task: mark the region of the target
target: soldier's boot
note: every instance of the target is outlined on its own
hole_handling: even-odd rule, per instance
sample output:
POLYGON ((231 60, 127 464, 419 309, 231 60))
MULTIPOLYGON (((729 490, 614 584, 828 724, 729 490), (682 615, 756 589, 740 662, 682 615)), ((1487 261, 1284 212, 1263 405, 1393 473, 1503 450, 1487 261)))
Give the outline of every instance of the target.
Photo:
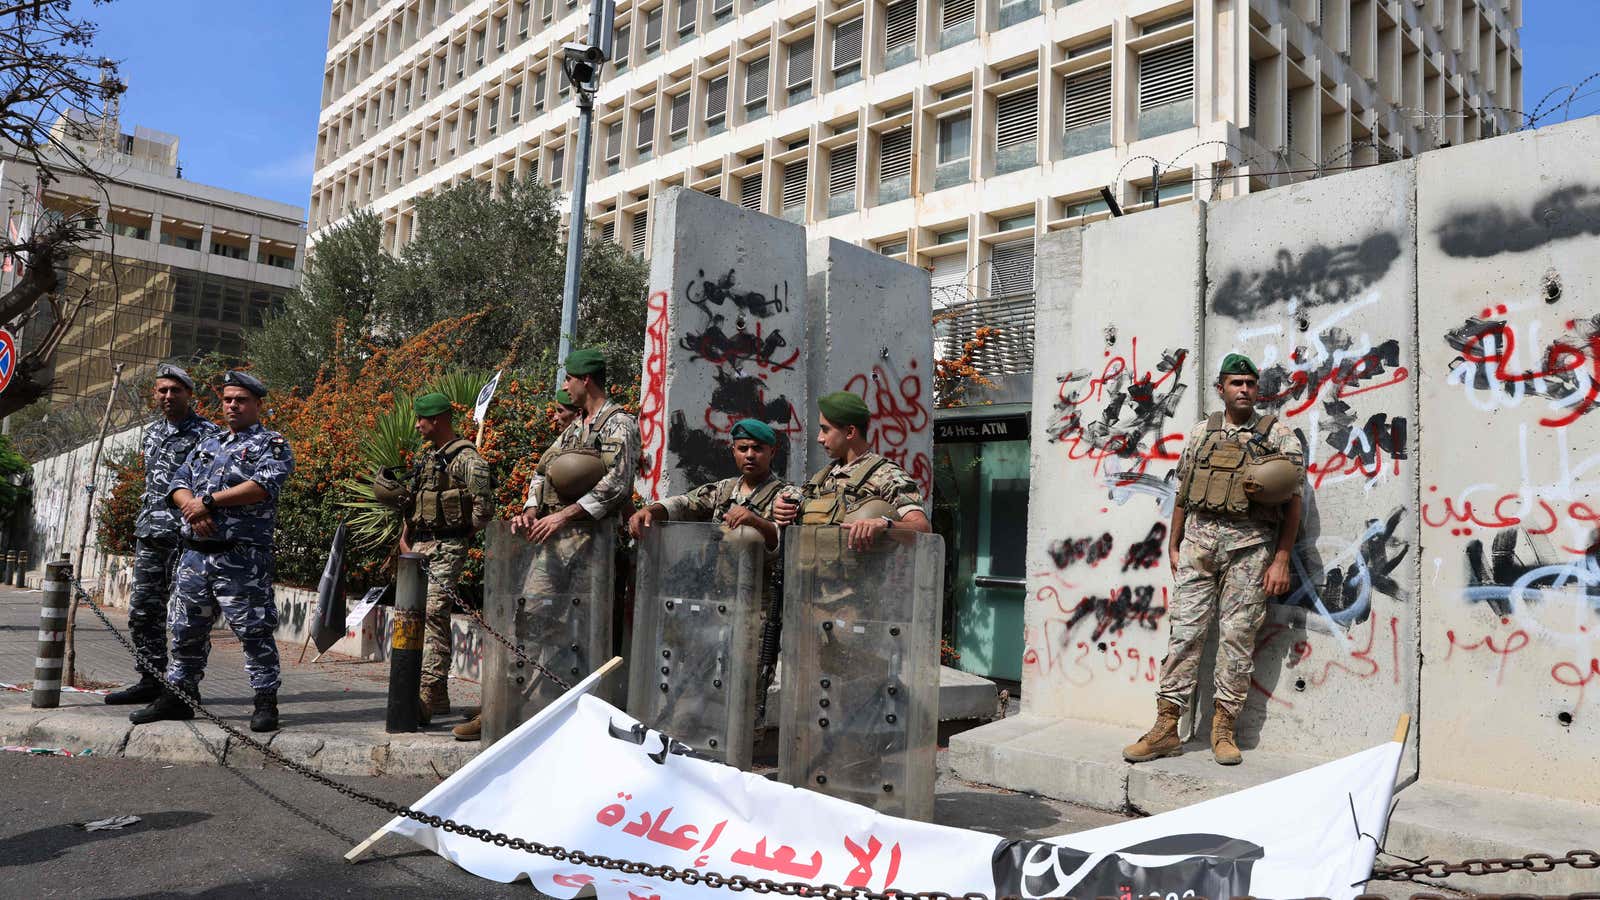
MULTIPOLYGON (((168 720, 183 721, 195 718, 195 710, 182 700, 176 692, 181 688, 168 684, 161 684, 159 696, 150 705, 129 714, 129 721, 136 725, 168 720)), ((197 685, 188 685, 180 689, 186 693, 198 704, 200 700, 200 695, 197 685)))
POLYGON ((1211 745, 1215 761, 1224 766, 1239 765, 1242 761, 1242 756, 1235 741, 1234 732, 1236 714, 1226 710, 1220 703, 1215 705, 1211 736, 1211 745))
POLYGON ((447 683, 441 681, 428 683, 421 685, 421 706, 424 718, 424 724, 432 715, 443 716, 450 712, 450 703, 447 683))
POLYGON ((268 732, 277 730, 279 726, 279 717, 277 705, 277 691, 257 690, 254 696, 254 712, 250 721, 250 729, 255 732, 268 732))
POLYGON ((481 737, 481 714, 461 724, 452 729, 452 734, 457 741, 479 741, 481 737))
POLYGON ((1136 742, 1124 748, 1122 757, 1129 762, 1142 762, 1180 754, 1182 749, 1182 742, 1178 734, 1178 724, 1182 709, 1177 703, 1164 699, 1158 699, 1158 713, 1154 726, 1136 742))
POLYGON ((105 697, 105 704, 110 705, 128 705, 138 703, 150 703, 161 695, 162 679, 146 673, 141 675, 140 680, 134 684, 109 693, 105 697))

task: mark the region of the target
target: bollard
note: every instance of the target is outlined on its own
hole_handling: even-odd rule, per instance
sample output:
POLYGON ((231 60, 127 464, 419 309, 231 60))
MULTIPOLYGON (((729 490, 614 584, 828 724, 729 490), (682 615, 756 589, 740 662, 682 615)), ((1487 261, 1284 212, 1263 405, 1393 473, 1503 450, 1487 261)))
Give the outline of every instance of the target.
POLYGON ((44 581, 31 705, 35 708, 55 708, 59 706, 71 572, 70 565, 64 562, 48 564, 44 581))
POLYGON ((8 550, 4 552, 3 563, 3 570, 0 570, 0 583, 9 585, 14 583, 15 574, 17 567, 17 551, 13 550, 8 550))
POLYGON ((390 651, 390 676, 386 720, 386 733, 417 732, 420 724, 420 682, 424 626, 425 592, 425 556, 414 553, 402 553, 397 562, 395 604, 392 615, 392 637, 390 651))
POLYGON ((18 561, 11 584, 17 587, 26 587, 26 574, 29 561, 29 553, 25 550, 18 550, 18 561))

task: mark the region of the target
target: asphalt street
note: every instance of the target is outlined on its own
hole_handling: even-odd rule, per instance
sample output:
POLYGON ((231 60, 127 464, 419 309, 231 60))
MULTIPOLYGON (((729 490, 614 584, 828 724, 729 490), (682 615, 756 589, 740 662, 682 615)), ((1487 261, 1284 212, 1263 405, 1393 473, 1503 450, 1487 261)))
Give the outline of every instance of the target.
MULTIPOLYGON (((469 874, 402 838, 385 837, 356 865, 345 864, 341 855, 387 820, 385 815, 286 771, 174 765, 122 759, 69 758, 0 751, 0 896, 97 898, 382 896, 387 897, 542 897, 529 884, 499 885, 469 874), (143 821, 121 830, 85 832, 75 824, 126 814, 138 815, 143 821)), ((942 823, 1019 837, 1056 835, 1119 821, 1125 818, 1024 795, 941 781, 936 819, 942 823)), ((402 803, 419 798, 433 783, 420 779, 343 778, 346 783, 402 803)))

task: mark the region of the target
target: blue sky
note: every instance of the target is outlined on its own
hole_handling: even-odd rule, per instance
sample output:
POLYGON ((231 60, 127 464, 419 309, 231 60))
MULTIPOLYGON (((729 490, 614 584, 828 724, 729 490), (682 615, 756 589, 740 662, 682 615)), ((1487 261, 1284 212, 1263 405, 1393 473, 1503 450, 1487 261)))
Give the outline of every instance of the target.
MULTIPOLYGON (((187 178, 304 207, 309 194, 330 0, 118 0, 103 8, 81 3, 77 8, 103 25, 96 51, 121 60, 130 89, 123 101, 123 126, 138 124, 179 135, 181 163, 187 178)), ((1524 96, 1530 109, 1550 89, 1573 84, 1600 68, 1591 47, 1600 30, 1600 0, 1524 0, 1524 96)), ((1599 77, 1582 89, 1589 94, 1573 103, 1573 116, 1600 112, 1599 77)), ((1541 121, 1560 121, 1560 113, 1541 121)))

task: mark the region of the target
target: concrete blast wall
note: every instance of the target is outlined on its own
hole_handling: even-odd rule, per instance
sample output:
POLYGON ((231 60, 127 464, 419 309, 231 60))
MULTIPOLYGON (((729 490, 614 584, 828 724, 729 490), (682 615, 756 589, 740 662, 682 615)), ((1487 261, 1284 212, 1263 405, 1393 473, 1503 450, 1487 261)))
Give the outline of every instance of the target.
POLYGON ((37 462, 32 466, 33 492, 30 504, 28 541, 29 563, 28 583, 33 586, 42 578, 44 563, 68 553, 73 556, 74 572, 90 587, 103 573, 113 581, 126 580, 132 574, 120 557, 105 558, 96 545, 99 500, 114 486, 113 472, 106 465, 107 461, 129 451, 137 451, 143 434, 143 426, 136 426, 107 436, 101 452, 101 465, 98 471, 90 473, 95 443, 91 441, 72 450, 37 462), (91 520, 83 560, 76 558, 86 516, 91 520), (93 504, 87 490, 92 476, 94 483, 93 504))
MULTIPOLYGON (((1600 426, 1600 180, 1592 161, 1600 120, 1592 119, 1427 154, 1422 158, 1209 205, 1188 204, 1049 235, 1041 242, 1023 697, 1023 723, 999 723, 961 738, 968 746, 994 746, 984 778, 1005 783, 1008 743, 1027 730, 1072 721, 1117 725, 1129 742, 1152 721, 1172 583, 1165 552, 1177 457, 1196 421, 1221 406, 1211 383, 1225 353, 1247 352, 1261 367, 1262 407, 1282 417, 1307 448, 1305 507, 1289 593, 1272 601, 1255 652, 1254 683, 1239 732, 1245 752, 1324 760, 1388 740, 1400 713, 1416 716, 1403 772, 1600 804, 1600 426)), ((1210 715, 1210 653, 1202 667, 1199 708, 1210 715)), ((1104 764, 1122 766, 1106 746, 1104 764)))
POLYGON ((822 449, 815 445, 815 403, 820 396, 839 389, 859 392, 875 415, 869 438, 875 448, 905 467, 928 491, 932 484, 932 330, 928 272, 837 241, 807 241, 804 227, 735 206, 691 189, 665 192, 656 203, 640 422, 644 459, 638 486, 641 495, 656 500, 735 473, 728 449, 728 434, 735 421, 748 416, 768 422, 781 436, 775 471, 794 483, 823 467, 822 449))

